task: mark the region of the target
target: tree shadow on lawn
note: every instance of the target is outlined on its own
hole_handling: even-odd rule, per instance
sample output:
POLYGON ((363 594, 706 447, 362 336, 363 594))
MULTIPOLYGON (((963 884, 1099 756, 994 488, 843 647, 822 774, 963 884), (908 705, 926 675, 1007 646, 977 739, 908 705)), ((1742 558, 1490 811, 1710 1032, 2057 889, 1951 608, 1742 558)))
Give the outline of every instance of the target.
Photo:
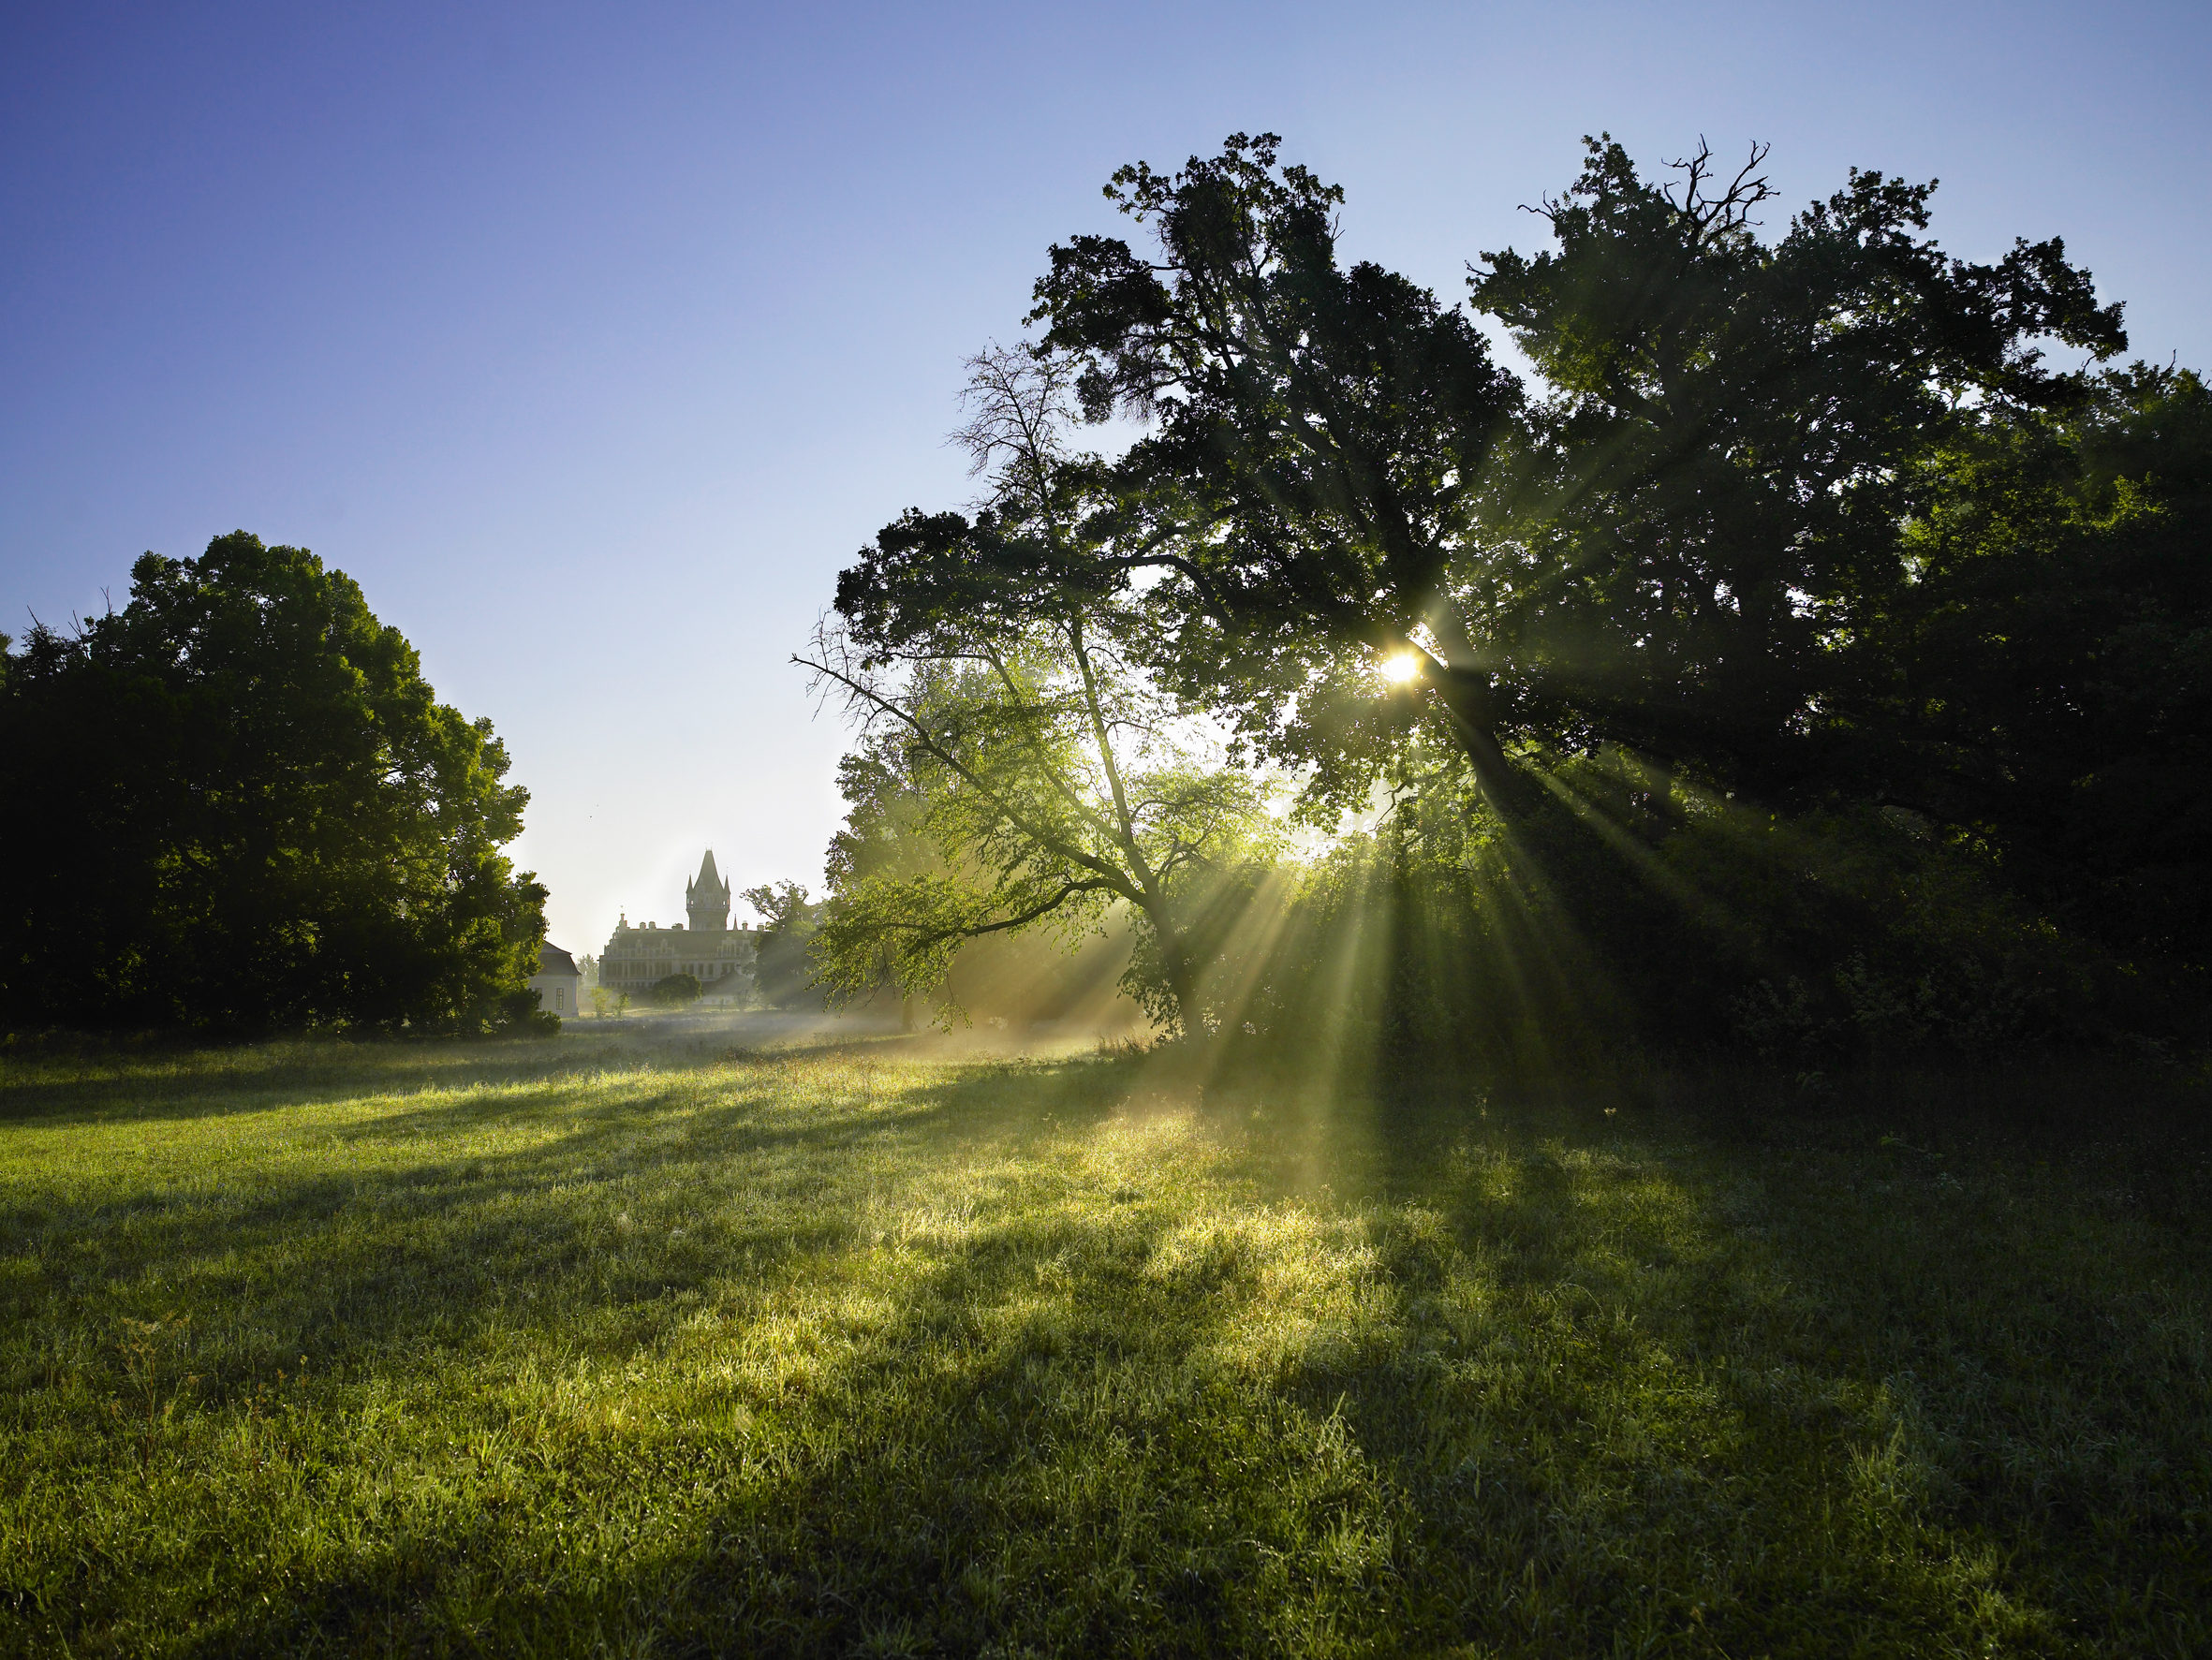
POLYGON ((97 1050, 79 1055, 16 1057, 0 1062, 0 1122, 48 1125, 197 1118, 371 1096, 538 1083, 637 1062, 642 1051, 610 1039, 577 1042, 363 1043, 285 1042, 233 1049, 181 1049, 152 1055, 97 1050))
MULTIPOLYGON (((861 1218, 820 1203, 864 1152, 878 1198, 892 1199, 918 1143, 942 1158, 1000 1144, 1014 1152, 1113 1109, 1094 1080, 984 1067, 899 1095, 870 1079, 793 1098, 794 1067, 775 1062, 712 1065, 603 1080, 482 1068, 482 1085, 295 1136, 288 1168, 268 1169, 232 1149, 181 1181, 119 1168, 88 1197, 43 1193, 19 1176, 0 1214, 0 1256, 37 1265, 7 1280, 0 1312, 37 1320, 56 1345, 75 1335, 79 1364, 111 1343, 114 1320, 184 1316, 198 1328, 192 1361, 212 1397, 259 1381, 273 1362, 305 1358, 313 1367, 465 1342, 478 1326, 544 1323, 525 1303, 562 1307, 568 1282, 603 1308, 640 1306, 674 1293, 704 1293, 737 1265, 755 1275, 770 1261, 800 1262, 849 1242, 861 1218), (244 1369, 227 1364, 215 1333, 250 1310, 255 1339, 244 1369)), ((633 1342, 627 1326, 602 1341, 633 1342)))
MULTIPOLYGON (((1887 1381, 1820 1353, 1820 1314, 1756 1229, 1748 1193, 1616 1135, 1594 1145, 1520 1125, 1485 1139, 1460 1124, 1410 1127, 1349 1202, 1307 1203, 1265 1176, 1276 1148, 1232 1105, 1199 1138, 1113 1115, 1093 1096, 1083 1135, 1134 1138, 1133 1150, 1076 1168, 1054 1193, 1013 1201, 858 1284, 878 1311, 847 1325, 793 1386, 726 1383, 691 1397, 673 1464, 707 1501, 679 1524, 528 1580, 494 1571, 501 1542, 475 1525, 391 1550, 328 1582, 277 1645, 424 1641, 441 1607, 491 1648, 558 1646, 581 1632, 672 1653, 1243 1652, 1484 1644, 1532 1654, 1629 1651, 1909 1653, 1962 1642, 2064 1647, 2072 1633, 2016 1580, 2015 1565, 1931 1517, 1910 1412, 1887 1381), (1206 1191, 1175 1196, 1178 1173, 1217 1158, 1206 1191)), ((927 1109, 931 1133, 990 1137, 1060 1097, 981 1098, 948 1083, 927 1109)), ((612 1491, 601 1502, 627 1516, 650 1501, 612 1491)))
MULTIPOLYGON (((1983 1640, 2035 1649, 2091 1640, 2132 1652, 2185 1653, 2212 1650, 2212 1362, 2205 1318, 2212 1271, 2201 1115, 2164 1093, 2110 1110, 2113 1070, 2073 1080, 2074 1099, 2003 1080, 1947 1112, 1943 1078, 1864 1081, 1838 1101, 1759 1112, 1753 1100, 1637 1111, 1577 1102, 1417 1098, 1398 1103, 1368 1162, 1367 1188, 1436 1206, 1455 1249, 1491 1259, 1526 1329, 1571 1382, 1524 1414, 1524 1466, 1578 1436, 1610 1507, 1689 1523, 1724 1567, 1695 1594, 1727 1653, 1784 1651, 1816 1613, 1856 1634, 1886 1628, 1903 1646, 1983 1640), (1644 1458, 1688 1401, 1706 1447, 1695 1463, 1644 1458), (1875 1599, 1855 1566, 1880 1559, 1886 1591, 1875 1599)), ((1369 1446, 1392 1444, 1380 1423, 1363 1426, 1369 1446)))
MULTIPOLYGON (((463 1645, 513 1651, 652 1644, 663 1652, 1235 1652, 1487 1644, 1516 1652, 1832 1653, 1848 1632, 1869 1653, 2069 1645, 2032 1538, 2008 1544, 1941 1506, 1941 1426, 1874 1347, 1842 1350, 1874 1315, 1834 1308, 1864 1233, 1782 1228, 1773 1195, 1789 1168, 1737 1168, 1688 1136, 1537 1112, 1470 1121, 1466 1103, 1316 1123, 1224 1089, 1194 1118, 1129 1065, 971 1067, 870 1105, 864 1075, 789 1105, 795 1063, 658 1072, 593 1099, 582 1087, 513 1104, 482 1093, 395 1110, 347 1133, 443 1146, 487 1126, 544 1134, 527 1146, 291 1182, 236 1210, 140 1214, 121 1254, 16 1304, 80 1331, 82 1354, 110 1345, 113 1314, 183 1297, 199 1324, 211 1411, 236 1416, 244 1388, 302 1352, 342 1418, 353 1389, 400 1384, 511 1338, 569 1361, 671 1356, 645 1429, 614 1416, 540 1432, 535 1470, 496 1503, 466 1495, 406 1522, 376 1521, 282 1582, 253 1540, 204 1535, 230 1565, 169 1624, 204 1653, 463 1645), (364 1237, 315 1265, 300 1241, 352 1223, 364 1237), (527 1517, 528 1493, 558 1490, 566 1532, 527 1517)), ((120 1618, 141 1589, 129 1568, 69 1593, 80 1638, 120 1618)), ((57 1241, 115 1218, 54 1212, 37 1225, 57 1241)), ((2118 1541, 2116 1596, 2143 1563, 2118 1541)), ((499 1387, 463 1414, 502 1420, 499 1387)))
MULTIPOLYGON (((324 1174, 245 1172, 232 1191, 138 1192, 118 1202, 71 1203, 48 1197, 12 1205, 0 1227, 0 1256, 33 1271, 5 1278, 7 1328, 37 1341, 13 1346, 10 1385, 27 1399, 60 1375, 73 1380, 61 1413, 86 1417, 128 1389, 127 1325, 183 1315, 190 1336, 168 1360, 167 1375, 196 1373, 195 1414, 235 1421, 274 1375, 301 1365, 322 1384, 324 1412, 343 1418, 367 1391, 431 1377, 505 1338, 549 1344, 563 1362, 590 1357, 604 1364, 682 1341, 701 1302, 722 1312, 720 1338, 733 1344, 811 1279, 833 1278, 862 1229, 895 1221, 914 1182, 961 1181, 967 1160, 1001 1165, 1035 1159, 1038 1142, 1083 1133, 1115 1109, 1114 1082, 1095 1068, 978 1067, 870 1106, 874 1079, 789 1104, 790 1066, 758 1064, 632 1080, 617 1093, 551 1098, 519 1111, 479 1096, 388 1114, 347 1132, 354 1141, 450 1148, 483 1127, 548 1133, 521 1150, 411 1159, 324 1174)), ((106 1587, 111 1608, 133 1598, 127 1572, 106 1587)), ((491 1377, 483 1410, 498 1417, 498 1376, 491 1377)), ((206 1547, 231 1557, 241 1541, 209 1539, 206 1547)), ((985 1170, 971 1183, 986 1191, 1004 1175, 985 1170)), ((511 1357, 487 1355, 495 1374, 511 1357)))
POLYGON ((550 1041, 289 1039, 245 1046, 135 1045, 95 1041, 0 1057, 0 1122, 46 1125, 186 1119, 388 1095, 438 1094, 477 1089, 526 1088, 638 1068, 674 1072, 712 1069, 739 1059, 805 1062, 837 1054, 870 1061, 936 1058, 945 1043, 858 1023, 843 1029, 831 1021, 759 1022, 735 1016, 709 1023, 582 1021, 550 1041))

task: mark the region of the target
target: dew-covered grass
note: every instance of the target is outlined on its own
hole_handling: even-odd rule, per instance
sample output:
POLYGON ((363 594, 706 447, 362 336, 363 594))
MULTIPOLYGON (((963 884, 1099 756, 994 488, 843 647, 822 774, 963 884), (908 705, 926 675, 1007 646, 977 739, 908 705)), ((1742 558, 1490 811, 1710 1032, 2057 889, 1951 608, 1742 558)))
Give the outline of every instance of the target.
POLYGON ((0 1643, 21 1653, 1941 1654, 2212 1653, 2212 1263, 2204 1142, 2101 1101, 2034 1130, 1800 1108, 1768 1120, 1575 1102, 1521 1109, 1446 1082, 1392 1105, 1254 1083, 1204 1089, 1141 1056, 940 1059, 885 1041, 755 1050, 587 1030, 537 1046, 303 1048, 0 1061, 0 1643))

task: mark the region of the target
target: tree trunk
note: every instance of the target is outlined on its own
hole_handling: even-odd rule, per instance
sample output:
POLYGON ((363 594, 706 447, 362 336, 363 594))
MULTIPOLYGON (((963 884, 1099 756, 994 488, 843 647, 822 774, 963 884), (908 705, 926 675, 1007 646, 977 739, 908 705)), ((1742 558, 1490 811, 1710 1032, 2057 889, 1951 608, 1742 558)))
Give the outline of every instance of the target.
POLYGON ((1179 1022, 1187 1041, 1200 1035, 1197 1029, 1199 1004, 1197 977, 1186 952, 1178 940, 1172 951, 1163 941, 1163 957, 1168 969, 1170 983, 1177 1003, 1179 1022))
POLYGON ((1439 694, 1485 798, 1498 816, 1510 825, 1526 815, 1530 805, 1528 785, 1504 755, 1495 729, 1494 708, 1487 676, 1471 669, 1451 669, 1440 680, 1439 694))
POLYGON ((1140 902, 1140 906, 1158 941, 1162 967, 1174 1001, 1176 1017, 1183 1037, 1187 1041, 1200 1035, 1197 1023, 1199 1009, 1199 972, 1180 932, 1168 922, 1166 903, 1140 902))

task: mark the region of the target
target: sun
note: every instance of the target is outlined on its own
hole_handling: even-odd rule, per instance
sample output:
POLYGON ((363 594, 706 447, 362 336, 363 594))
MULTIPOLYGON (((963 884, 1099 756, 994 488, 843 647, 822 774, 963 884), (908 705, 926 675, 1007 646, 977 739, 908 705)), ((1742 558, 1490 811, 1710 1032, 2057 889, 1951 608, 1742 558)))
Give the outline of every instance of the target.
POLYGON ((1418 654, 1406 653, 1384 658, 1379 667, 1383 679, 1393 683, 1405 683, 1416 678, 1421 673, 1422 662, 1418 654))

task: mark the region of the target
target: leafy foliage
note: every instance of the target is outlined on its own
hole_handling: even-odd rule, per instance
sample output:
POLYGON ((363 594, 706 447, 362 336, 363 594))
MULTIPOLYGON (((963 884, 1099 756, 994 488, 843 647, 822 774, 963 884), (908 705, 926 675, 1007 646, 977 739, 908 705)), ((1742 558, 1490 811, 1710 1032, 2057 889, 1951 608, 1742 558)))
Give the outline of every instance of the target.
MULTIPOLYGON (((1541 1009, 1562 1042, 1580 1016, 1524 977, 1533 952, 1574 962, 1570 979, 1608 987, 1613 1027, 1722 1042, 1766 989, 1798 987, 1829 1050, 2188 1029, 2212 937, 2208 744, 2205 394, 2181 371, 2093 369, 2126 346, 2119 315, 2052 238, 1983 265, 1946 255, 1926 234, 1933 188, 1863 171, 1762 238, 1761 150, 1731 176, 1704 150, 1653 182, 1606 138, 1564 196, 1542 204, 1550 248, 1485 255, 1469 289, 1536 366, 1529 396, 1484 359, 1471 322, 1390 272, 1336 262, 1338 190, 1276 159, 1276 140, 1239 136, 1174 174, 1124 168, 1108 190, 1153 242, 1082 236, 1055 248, 1037 291, 1042 358, 1072 376, 1086 415, 1135 414, 1150 431, 1094 480, 1085 526, 1153 670, 1237 727, 1253 752, 1301 767, 1306 815, 1326 827, 1386 793, 1404 826, 1449 818, 1480 857, 1430 859, 1433 834, 1369 849, 1445 908, 1428 922, 1476 954, 1404 1001, 1541 1009), (1712 951, 1696 973, 1652 974, 1687 930, 1712 951), (2090 361, 2053 367, 2054 342, 2090 361)), ((1408 889, 1367 875, 1358 905, 1409 903, 1408 889)), ((1043 573, 1002 548, 1010 586, 1043 573)))
POLYGON ((1149 259, 1122 240, 1084 235, 1054 248, 1030 320, 1046 325, 1043 349, 1073 364, 1084 411, 1095 420, 1124 408, 1155 423, 1115 469, 1121 580, 1143 570, 1161 662, 1178 693, 1217 712, 1263 754, 1314 771, 1317 795, 1342 805, 1364 796, 1366 762, 1407 721, 1407 699, 1378 702, 1373 671, 1382 658, 1417 654, 1476 765, 1503 789, 1491 685, 1453 610, 1438 608, 1452 561, 1475 536, 1494 450, 1520 400, 1515 379, 1494 364, 1468 316, 1373 263, 1338 268, 1335 213, 1343 194, 1297 166, 1277 167, 1276 137, 1233 135, 1219 156, 1162 176, 1142 163, 1117 172, 1108 194, 1156 237, 1149 259))
POLYGON ((648 990, 648 996, 656 1006, 669 1008, 681 1008, 698 1001, 701 993, 700 983, 696 977, 686 972, 677 972, 659 977, 648 990))
POLYGON ((1848 682, 1849 657, 1837 650, 1910 585, 1906 531, 1944 482, 1924 462, 1950 445, 2014 418, 2077 407, 2091 390, 2084 375, 2047 370, 2033 343, 2053 337, 2101 358, 2124 346, 2117 306, 2097 306, 2087 274, 2067 264, 2061 242, 2023 243, 1992 267, 1954 260, 1923 237, 1933 188, 1853 170, 1847 188, 1807 207, 1770 243, 1757 239, 1751 213, 1773 194, 1752 163, 1716 188, 1705 154, 1683 164, 1678 189, 1643 181, 1618 144, 1591 140, 1587 164, 1564 198, 1544 205, 1556 251, 1495 254, 1470 282, 1475 305, 1497 316, 1536 364, 1549 392, 1522 429, 1512 486, 1487 547, 1462 566, 1460 600, 1488 659, 1499 662, 1522 731, 1561 746, 1619 743, 1773 801, 1821 793, 1836 759, 1822 716, 1848 682))
POLYGON ((783 1008, 820 1007, 820 996, 813 988, 810 950, 818 926, 820 907, 809 903, 806 888, 786 880, 744 890, 741 896, 763 920, 756 938, 755 976, 757 992, 770 1004, 783 1008))
POLYGON ((2140 366, 2097 377, 2072 408, 1988 424, 1928 462, 1927 508, 1908 526, 1904 545, 1913 577, 1850 642, 1851 692, 1836 701, 1833 727, 1865 793, 1909 806, 1955 839, 1983 847, 2011 886, 2072 931, 2116 948, 2207 967, 2212 942, 2212 397, 2195 374, 2140 366))
POLYGON ((243 532, 216 538, 197 562, 146 554, 135 565, 129 603, 67 635, 37 627, 0 679, 0 743, 12 807, 0 821, 0 860, 12 874, 0 916, 0 991, 16 1019, 69 1024, 243 1027, 355 1023, 435 1030, 541 1027, 526 981, 536 965, 545 890, 498 851, 520 831, 527 792, 504 781, 509 762, 490 726, 436 702, 412 647, 369 611, 357 585, 301 548, 272 547, 243 532))
POLYGON ((2106 356, 2125 344, 2117 319, 2055 241, 2018 248, 1994 267, 1955 261, 1921 238, 1931 189, 1861 172, 1768 245, 1754 236, 1750 213, 1772 193, 1752 166, 1717 188, 1702 154, 1674 190, 1642 181, 1619 146, 1600 140, 1565 199, 1545 204, 1556 252, 1495 255, 1471 282, 1475 307, 1497 315, 1537 364, 1549 396, 1526 404, 1464 315, 1374 265, 1336 266, 1336 189, 1276 160, 1276 140, 1238 137, 1173 175, 1124 168, 1108 192, 1156 237, 1151 258, 1119 240, 1084 236, 1056 248, 1036 292, 1047 348, 1073 362, 1088 414, 1128 408, 1156 423, 1118 467, 1113 483, 1160 577, 1145 592, 1177 687, 1231 712, 1267 752, 1312 768, 1320 799, 1353 804, 1412 724, 1424 717, 1464 747, 1486 791, 1509 816, 1534 800, 1511 780, 1506 748, 1625 744, 1732 787, 1801 787, 1825 762, 1816 714, 1839 687, 1834 640, 1908 578, 1901 542, 1919 457, 2003 414, 2078 405, 2087 383, 2043 368, 2032 342, 2047 335, 2106 356), (1410 654, 1423 671, 1397 698, 1376 698, 1375 657, 1410 654))
POLYGON ((1110 518, 1093 513, 1099 463, 1065 451, 1067 375, 1013 351, 977 358, 970 389, 978 418, 961 437, 992 477, 993 496, 978 516, 909 514, 889 528, 839 581, 839 624, 823 628, 808 664, 857 718, 864 742, 840 771, 852 816, 832 851, 833 900, 817 951, 826 985, 846 1000, 890 982, 907 994, 939 987, 966 941, 1043 928, 1073 940, 1118 903, 1129 906, 1144 942, 1130 988, 1163 1024, 1187 1018, 1203 952, 1197 938, 1208 886, 1265 845, 1265 783, 1210 757, 1204 734, 1142 672, 1110 518))

